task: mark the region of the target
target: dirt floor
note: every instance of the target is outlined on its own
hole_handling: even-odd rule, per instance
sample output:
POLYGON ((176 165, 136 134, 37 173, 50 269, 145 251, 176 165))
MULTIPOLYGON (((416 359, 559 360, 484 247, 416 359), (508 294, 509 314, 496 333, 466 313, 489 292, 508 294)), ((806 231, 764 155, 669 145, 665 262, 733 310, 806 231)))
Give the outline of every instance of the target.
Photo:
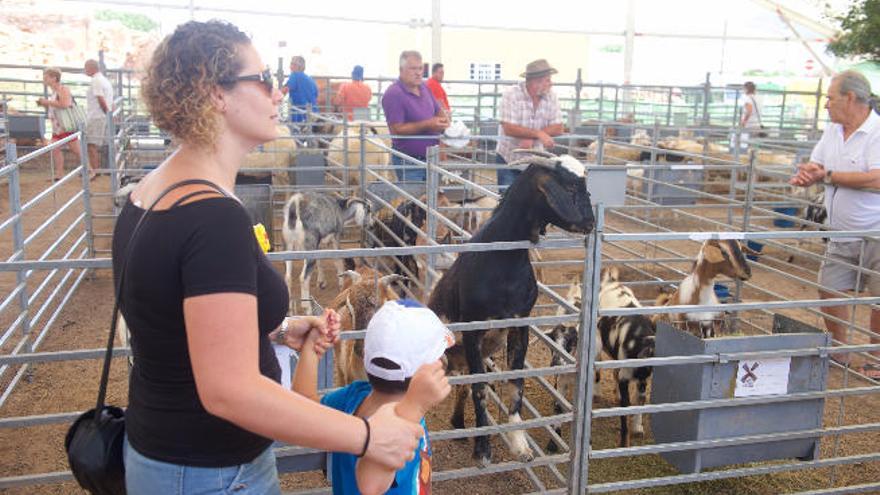
MULTIPOLYGON (((77 411, 92 407, 98 384, 99 360, 33 364, 0 410, 0 419, 77 411)), ((111 273, 107 270, 96 270, 81 286, 47 332, 37 350, 50 351, 102 348, 112 309, 111 273)), ((776 494, 878 481, 880 470, 875 462, 828 469, 812 470, 634 491, 649 494, 776 494)), ((5 477, 67 470, 63 441, 66 423, 24 428, 0 428, 0 477, 5 477)), ((589 483, 601 483, 678 474, 673 467, 656 454, 590 462, 589 483)), ((523 493, 537 490, 522 471, 434 483, 436 493, 467 493, 472 494, 523 493)), ((826 400, 824 423, 826 427, 880 423, 877 398, 869 396, 847 397, 843 408, 839 399, 826 400)), ((783 257, 786 251, 768 248, 767 256, 754 267, 753 282, 793 299, 814 299, 813 288, 781 280, 761 267, 761 263, 790 272, 796 268, 770 258, 783 257)), ((880 434, 870 433, 822 439, 821 458, 876 452, 880 434)), ((474 466, 471 441, 439 441, 434 443, 434 472, 474 466)), ((26 216, 25 232, 32 232, 40 222, 78 192, 82 184, 77 178, 26 216)), ((591 434, 593 450, 616 448, 619 426, 617 418, 594 420, 591 434)), ((47 186, 47 166, 43 161, 25 168, 22 175, 22 197, 31 199, 47 186)), ((126 360, 116 359, 113 365, 107 401, 116 404, 126 404, 126 360)), ((616 406, 616 385, 611 373, 603 373, 593 407, 598 409, 616 406)), ((327 485, 320 473, 282 474, 283 487, 287 490, 327 485)), ((553 401, 535 380, 527 380, 526 395, 542 415, 553 414, 553 401)), ((72 482, 10 489, 3 493, 18 494, 82 493, 72 482)), ((542 269, 543 282, 566 283, 581 270, 578 264, 542 269)), ((450 398, 427 417, 429 429, 436 431, 449 429, 450 398)), ((835 369, 830 374, 828 385, 830 389, 869 385, 864 381, 835 369)), ((53 227, 27 250, 26 259, 35 259, 65 228, 53 227)), ((312 289, 318 302, 327 303, 336 292, 330 261, 322 265, 332 286, 324 290, 312 289)), ((678 230, 712 230, 688 219, 668 217, 662 223, 678 230)), ((528 358, 534 366, 548 365, 550 354, 542 344, 532 345, 528 358)), ((513 460, 500 438, 493 438, 494 463, 513 460)), ((576 250, 544 252, 546 260, 576 260, 583 256, 576 250)), ((561 487, 548 468, 538 467, 534 471, 548 489, 561 487)), ((627 246, 647 256, 666 256, 655 247, 633 242, 627 246)), ((698 246, 692 242, 663 243, 664 247, 694 254, 698 246)), ((0 274, 0 285, 5 294, 16 284, 14 274, 0 274)), ((609 227, 622 230, 640 230, 632 223, 609 218, 609 227)), ((3 234, 0 251, 6 258, 13 252, 11 236, 3 234)), ((9 191, 3 186, 0 190, 0 216, 6 217, 9 191)), ((545 446, 549 438, 543 429, 529 430, 540 447, 545 446)), ((741 316, 767 328, 770 318, 756 313, 741 316)), ((13 366, 0 376, 0 384, 5 388, 20 367, 13 366)), ((655 267, 650 270, 666 280, 681 279, 680 275, 655 267)), ((743 300, 770 300, 759 291, 746 289, 743 300)), ((654 443, 648 417, 645 438, 635 438, 635 445, 654 443)), ((107 213, 111 205, 108 198, 96 200, 96 211, 107 213)), ((615 257, 634 257, 609 245, 604 254, 615 257)), ((91 184, 98 191, 107 191, 109 179, 102 177, 91 184)), ((99 232, 110 232, 111 225, 108 219, 94 222, 99 232)), ((817 318, 792 311, 808 324, 822 326, 817 318)), ((13 337, 0 351, 8 355, 21 338, 13 337)), ((815 276, 815 267, 807 262, 803 277, 811 281, 815 276)), ((7 310, 0 318, 4 330, 15 317, 7 310)), ((639 289, 640 296, 647 299, 655 297, 656 289, 639 289)), ((32 292, 45 274, 37 273, 27 288, 32 292)), ((103 236, 95 243, 98 250, 107 248, 109 239, 103 236)), ((624 274, 624 279, 645 279, 629 269, 624 274)), ((489 411, 501 421, 505 418, 493 405, 489 411)), ((466 423, 473 426, 472 407, 468 407, 466 423)), ((560 464, 559 470, 565 478, 569 467, 560 464)), ((41 331, 46 320, 45 315, 34 331, 41 331)), ((504 398, 503 386, 495 387, 504 398)), ((63 217, 76 218, 77 211, 63 217)), ((51 281, 50 288, 58 286, 57 280, 51 281)), ((98 257, 106 257, 108 253, 99 251, 98 257)), ((688 271, 687 264, 675 266, 688 271)))

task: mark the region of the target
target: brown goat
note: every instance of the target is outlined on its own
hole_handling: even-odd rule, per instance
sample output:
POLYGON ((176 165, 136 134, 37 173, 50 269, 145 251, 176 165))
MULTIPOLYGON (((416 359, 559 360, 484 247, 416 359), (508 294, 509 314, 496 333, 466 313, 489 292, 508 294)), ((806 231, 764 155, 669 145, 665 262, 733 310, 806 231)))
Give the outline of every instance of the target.
MULTIPOLYGON (((398 295, 391 287, 395 281, 401 280, 405 277, 394 274, 380 277, 378 272, 371 268, 364 266, 355 271, 350 269, 339 276, 344 277, 342 290, 329 306, 340 314, 340 327, 342 331, 365 329, 372 316, 386 301, 399 299, 398 295)), ((363 365, 363 339, 356 340, 340 340, 335 347, 335 385, 344 386, 356 380, 365 380, 366 376, 363 365)))
MULTIPOLYGON (((743 253, 758 254, 749 248, 742 246, 735 240, 705 240, 701 248, 691 273, 684 279, 672 294, 659 294, 655 306, 697 305, 714 306, 720 304, 714 290, 714 280, 719 275, 725 275, 731 278, 744 281, 750 279, 751 271, 743 253)), ((666 321, 703 338, 712 338, 723 329, 723 311, 705 311, 701 312, 660 314, 653 315, 651 322, 666 321)))

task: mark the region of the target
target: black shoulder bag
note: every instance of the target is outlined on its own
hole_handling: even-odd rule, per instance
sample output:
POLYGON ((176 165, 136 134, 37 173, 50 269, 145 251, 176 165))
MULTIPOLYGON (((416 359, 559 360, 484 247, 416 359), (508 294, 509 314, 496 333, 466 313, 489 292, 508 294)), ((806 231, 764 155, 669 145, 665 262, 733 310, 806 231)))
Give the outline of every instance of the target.
POLYGON ((117 326, 121 290, 132 247, 140 228, 149 214, 160 200, 173 190, 185 185, 200 184, 211 187, 214 191, 204 190, 196 191, 185 195, 176 201, 171 208, 194 196, 217 192, 228 198, 228 194, 221 188, 210 181, 200 179, 191 179, 178 182, 166 188, 142 215, 134 227, 126 252, 115 293, 115 299, 108 342, 105 354, 97 399, 96 407, 80 415, 70 427, 65 438, 65 448, 71 470, 80 486, 95 495, 121 495, 126 493, 125 484, 125 471, 123 461, 123 445, 125 429, 124 411, 118 407, 105 404, 105 400, 114 340, 117 326))

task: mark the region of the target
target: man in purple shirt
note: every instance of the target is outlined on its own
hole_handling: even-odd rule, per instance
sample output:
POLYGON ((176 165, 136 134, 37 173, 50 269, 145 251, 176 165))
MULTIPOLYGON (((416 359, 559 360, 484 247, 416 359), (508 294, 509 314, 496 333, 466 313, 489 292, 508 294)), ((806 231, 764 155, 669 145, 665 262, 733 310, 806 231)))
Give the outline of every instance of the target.
MULTIPOLYGON (((420 160, 425 160, 427 148, 438 144, 438 138, 432 136, 440 135, 449 125, 449 118, 423 82, 422 69, 422 57, 418 51, 403 51, 399 59, 399 79, 387 89, 382 99, 385 116, 391 134, 405 136, 426 136, 418 138, 392 138, 392 144, 394 149, 420 160)), ((408 166, 402 157, 392 155, 392 164, 398 167, 395 171, 400 181, 425 181, 426 176, 425 168, 408 166)))

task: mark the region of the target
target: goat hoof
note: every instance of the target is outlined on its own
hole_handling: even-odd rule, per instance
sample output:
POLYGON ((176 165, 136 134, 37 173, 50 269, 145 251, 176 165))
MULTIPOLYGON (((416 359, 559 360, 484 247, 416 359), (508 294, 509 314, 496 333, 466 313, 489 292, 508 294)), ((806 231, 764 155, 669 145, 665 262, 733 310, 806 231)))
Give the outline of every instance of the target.
POLYGON ((517 457, 518 461, 524 463, 530 462, 535 458, 534 454, 531 449, 528 449, 527 451, 519 453, 517 457))
POLYGON ((491 448, 488 444, 488 439, 484 445, 476 445, 474 451, 474 458, 477 460, 480 467, 488 467, 491 463, 491 448))

